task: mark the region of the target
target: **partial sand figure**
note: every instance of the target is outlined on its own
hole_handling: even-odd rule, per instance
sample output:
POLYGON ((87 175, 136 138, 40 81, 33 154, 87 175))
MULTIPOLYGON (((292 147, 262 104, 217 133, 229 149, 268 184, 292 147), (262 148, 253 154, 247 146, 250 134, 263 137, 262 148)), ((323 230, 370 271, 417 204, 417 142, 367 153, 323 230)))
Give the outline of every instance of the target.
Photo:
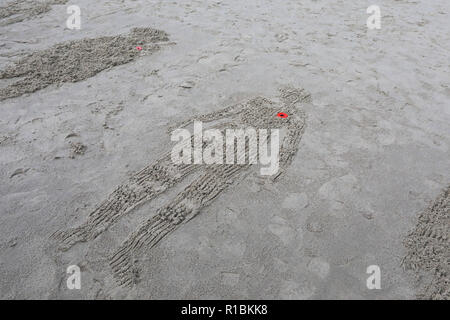
POLYGON ((66 4, 68 0, 14 0, 16 1, 7 2, 5 6, 0 7, 0 25, 6 25, 15 23, 34 18, 43 14, 51 10, 52 5, 62 4, 66 4))
POLYGON ((426 284, 422 284, 422 288, 418 295, 419 299, 436 299, 450 300, 450 186, 448 186, 434 202, 430 207, 425 210, 420 214, 418 223, 416 227, 407 237, 404 242, 408 252, 403 262, 405 268, 416 271, 418 276, 429 275, 425 279, 426 284))
MULTIPOLYGON (((134 285, 136 276, 133 268, 134 258, 155 245, 164 237, 181 225, 195 217, 201 209, 208 205, 222 192, 227 189, 250 168, 250 164, 178 165, 173 163, 169 152, 159 160, 132 176, 128 182, 118 188, 98 207, 90 214, 87 221, 79 227, 66 231, 56 232, 52 237, 59 241, 61 247, 64 251, 78 242, 92 240, 121 217, 138 206, 164 192, 195 170, 200 170, 200 175, 175 198, 159 210, 123 243, 121 247, 111 258, 111 266, 118 283, 125 286, 134 285)), ((281 105, 260 97, 205 115, 193 118, 178 124, 176 128, 184 127, 196 121, 209 122, 225 120, 219 124, 214 124, 212 128, 220 130, 232 128, 278 129, 286 130, 279 155, 279 165, 280 169, 276 175, 269 178, 273 181, 289 166, 298 149, 301 138, 305 128, 305 116, 299 106, 310 98, 309 94, 301 89, 287 87, 280 89, 281 105), (276 117, 280 110, 290 115, 286 118, 276 117)), ((246 143, 246 150, 250 147, 246 143)))
POLYGON ((131 62, 141 55, 141 52, 150 53, 160 49, 159 43, 168 41, 168 35, 163 31, 150 28, 134 28, 129 34, 114 36, 105 36, 97 38, 77 40, 57 44, 51 48, 33 53, 21 59, 0 73, 0 79, 6 79, 18 77, 23 78, 0 90, 0 101, 6 99, 20 96, 26 93, 31 93, 44 88, 53 84, 60 84, 68 82, 78 82, 89 78, 106 69, 131 62), (141 47, 143 51, 137 50, 137 45, 141 47))

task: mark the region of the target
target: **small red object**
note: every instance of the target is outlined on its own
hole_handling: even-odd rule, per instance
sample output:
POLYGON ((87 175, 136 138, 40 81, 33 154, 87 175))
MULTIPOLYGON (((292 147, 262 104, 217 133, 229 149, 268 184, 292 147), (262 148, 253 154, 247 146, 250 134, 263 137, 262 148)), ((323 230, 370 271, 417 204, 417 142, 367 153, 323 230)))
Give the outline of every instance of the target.
POLYGON ((289 116, 285 113, 281 112, 277 114, 278 117, 282 118, 286 118, 289 116))
POLYGON ((139 51, 143 50, 142 49, 142 47, 138 46, 135 48, 139 51))

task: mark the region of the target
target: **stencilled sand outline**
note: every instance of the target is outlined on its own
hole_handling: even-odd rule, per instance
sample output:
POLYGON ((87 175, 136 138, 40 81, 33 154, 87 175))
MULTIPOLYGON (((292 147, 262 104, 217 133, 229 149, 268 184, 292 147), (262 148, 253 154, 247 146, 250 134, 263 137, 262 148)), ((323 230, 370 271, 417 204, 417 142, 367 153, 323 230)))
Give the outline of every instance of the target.
POLYGON ((160 44, 167 44, 169 40, 167 33, 163 31, 151 28, 133 28, 129 34, 77 40, 59 43, 47 49, 31 53, 0 72, 0 79, 21 78, 4 88, 0 88, 0 101, 11 98, 15 98, 27 93, 32 93, 54 84, 72 83, 82 81, 92 77, 104 70, 131 62, 144 54, 151 54, 160 49, 160 44), (135 46, 140 46, 143 50, 137 50, 135 46))
MULTIPOLYGON (((119 187, 89 215, 87 220, 81 226, 65 231, 58 231, 51 236, 58 242, 62 250, 66 250, 79 242, 84 242, 94 239, 103 232, 116 221, 137 207, 163 193, 195 171, 200 170, 200 175, 171 201, 157 211, 155 215, 142 224, 121 246, 111 257, 110 264, 118 284, 122 286, 132 286, 136 281, 135 259, 145 251, 151 249, 162 239, 183 224, 191 220, 204 208, 210 204, 224 191, 230 188, 252 166, 248 164, 216 164, 212 165, 174 164, 171 158, 171 152, 167 152, 163 157, 132 176, 129 181, 119 187)), ((215 112, 190 119, 176 125, 175 128, 182 128, 196 121, 209 122, 226 119, 228 121, 212 127, 224 133, 224 129, 250 127, 258 129, 280 128, 286 130, 279 156, 279 172, 275 175, 267 178, 274 182, 291 163, 298 150, 300 141, 306 126, 306 116, 300 108, 302 103, 309 101, 310 95, 304 90, 291 87, 285 87, 280 90, 281 105, 260 96, 215 112), (285 119, 276 117, 280 109, 290 115, 285 119)), ((189 142, 194 143, 194 135, 189 142)), ((245 148, 248 152, 248 143, 245 148)))

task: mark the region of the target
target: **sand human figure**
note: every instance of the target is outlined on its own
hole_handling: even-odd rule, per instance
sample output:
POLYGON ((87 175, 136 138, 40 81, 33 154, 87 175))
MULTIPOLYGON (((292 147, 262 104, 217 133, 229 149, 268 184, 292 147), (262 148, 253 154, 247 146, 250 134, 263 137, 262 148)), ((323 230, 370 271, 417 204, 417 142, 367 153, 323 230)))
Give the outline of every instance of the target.
MULTIPOLYGON (((186 176, 200 170, 199 176, 172 200, 162 207, 127 239, 113 255, 110 262, 115 278, 120 285, 129 286, 135 284, 134 260, 146 250, 152 248, 163 238, 194 217, 205 207, 249 170, 251 164, 215 164, 211 165, 185 164, 173 164, 170 151, 158 160, 135 174, 124 184, 120 186, 90 214, 87 220, 81 226, 65 231, 58 231, 52 237, 58 241, 62 249, 66 250, 77 243, 94 239, 120 218, 137 207, 163 193, 183 180, 186 176)), ((225 128, 246 128, 251 127, 257 129, 280 128, 285 131, 279 155, 279 170, 277 176, 283 173, 290 164, 298 149, 301 138, 305 128, 305 116, 301 109, 301 103, 309 99, 309 94, 301 89, 286 87, 280 90, 280 103, 275 103, 265 98, 258 97, 212 113, 192 118, 176 125, 177 128, 184 127, 196 121, 209 122, 222 121, 212 127, 221 130, 225 128), (281 111, 287 114, 288 118, 281 118, 276 115, 281 111)))
POLYGON ((0 7, 0 25, 2 26, 11 24, 38 17, 47 12, 51 10, 52 5, 62 5, 66 4, 69 0, 17 0, 13 1, 10 1, 5 5, 0 7))
POLYGON ((74 83, 85 80, 96 75, 102 71, 124 64, 132 62, 144 54, 150 54, 160 49, 160 45, 168 43, 168 35, 163 31, 151 28, 133 28, 129 33, 113 36, 106 36, 68 41, 56 44, 47 49, 30 53, 2 71, 0 71, 0 79, 18 79, 0 90, 0 101, 21 96, 21 95, 34 92, 55 84, 60 85, 64 83, 74 83))

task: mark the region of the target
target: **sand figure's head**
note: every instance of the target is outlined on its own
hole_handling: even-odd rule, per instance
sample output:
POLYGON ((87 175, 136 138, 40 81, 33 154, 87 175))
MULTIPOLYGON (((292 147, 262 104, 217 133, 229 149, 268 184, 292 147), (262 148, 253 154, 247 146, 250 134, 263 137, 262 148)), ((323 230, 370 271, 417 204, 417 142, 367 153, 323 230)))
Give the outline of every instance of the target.
POLYGON ((135 40, 133 41, 137 44, 156 43, 161 42, 165 42, 169 40, 168 35, 167 33, 161 30, 159 30, 151 28, 135 28, 131 30, 130 37, 135 40))
POLYGON ((295 88, 290 86, 286 86, 279 89, 280 95, 280 99, 286 109, 285 113, 286 112, 296 113, 301 110, 301 104, 304 103, 309 102, 312 96, 305 90, 301 88, 295 88))
POLYGON ((256 97, 245 103, 243 111, 240 115, 240 118, 243 123, 249 126, 259 128, 278 128, 287 127, 289 123, 293 119, 304 119, 304 113, 302 109, 302 104, 310 100, 310 94, 305 90, 292 87, 284 87, 280 89, 280 103, 276 103, 268 99, 261 97, 256 97))

